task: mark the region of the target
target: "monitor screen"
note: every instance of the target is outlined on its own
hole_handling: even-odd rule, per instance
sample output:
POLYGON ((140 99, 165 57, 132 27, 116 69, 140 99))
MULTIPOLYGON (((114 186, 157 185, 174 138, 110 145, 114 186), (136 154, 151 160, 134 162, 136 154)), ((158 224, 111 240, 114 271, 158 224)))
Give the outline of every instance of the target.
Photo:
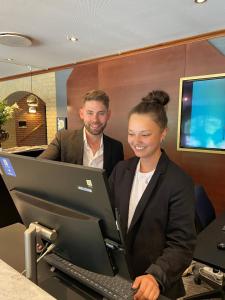
POLYGON ((178 150, 189 151, 196 151, 218 153, 225 154, 225 74, 215 74, 213 75, 181 78, 180 83, 179 109, 178 128, 178 141, 177 146, 178 150))
POLYGON ((128 277, 129 275, 123 251, 116 251, 108 247, 110 241, 116 242, 114 244, 122 245, 121 236, 111 207, 106 176, 104 170, 77 165, 28 157, 0 152, 0 172, 16 206, 25 226, 28 228, 31 222, 36 222, 50 229, 56 229, 58 236, 54 251, 62 257, 81 267, 86 268, 92 271, 108 275, 112 275, 117 272, 123 276, 128 277))

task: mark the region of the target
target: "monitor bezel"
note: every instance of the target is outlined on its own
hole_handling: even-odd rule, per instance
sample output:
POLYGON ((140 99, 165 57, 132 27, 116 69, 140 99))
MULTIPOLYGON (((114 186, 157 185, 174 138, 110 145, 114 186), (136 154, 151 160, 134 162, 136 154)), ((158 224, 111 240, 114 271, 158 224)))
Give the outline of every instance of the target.
POLYGON ((180 78, 179 91, 179 100, 178 111, 177 140, 177 151, 192 152, 202 153, 215 154, 225 154, 225 149, 216 148, 190 147, 185 146, 181 146, 181 137, 182 117, 182 104, 183 86, 184 82, 190 81, 194 81, 194 80, 198 81, 210 79, 223 78, 225 79, 225 73, 219 73, 217 74, 213 74, 197 76, 186 77, 182 77, 180 78))

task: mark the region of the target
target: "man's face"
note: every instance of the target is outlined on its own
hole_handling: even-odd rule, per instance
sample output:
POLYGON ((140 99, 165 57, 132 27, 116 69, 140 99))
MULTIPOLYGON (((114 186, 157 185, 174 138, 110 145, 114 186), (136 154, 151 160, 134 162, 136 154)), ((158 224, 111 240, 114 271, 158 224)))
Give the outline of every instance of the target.
POLYGON ((102 102, 94 100, 89 100, 91 101, 86 101, 83 106, 80 110, 80 117, 83 121, 86 129, 90 134, 95 135, 99 135, 103 133, 104 128, 105 128, 110 117, 110 112, 102 102))

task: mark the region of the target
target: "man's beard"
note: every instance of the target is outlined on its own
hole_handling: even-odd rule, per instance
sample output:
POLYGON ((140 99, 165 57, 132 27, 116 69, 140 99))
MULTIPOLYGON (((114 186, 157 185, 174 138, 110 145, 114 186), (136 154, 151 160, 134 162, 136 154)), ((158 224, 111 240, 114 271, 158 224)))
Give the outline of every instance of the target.
POLYGON ((106 122, 104 125, 97 129, 92 129, 90 125, 88 124, 84 124, 85 129, 91 134, 94 135, 98 135, 102 134, 107 124, 106 122))

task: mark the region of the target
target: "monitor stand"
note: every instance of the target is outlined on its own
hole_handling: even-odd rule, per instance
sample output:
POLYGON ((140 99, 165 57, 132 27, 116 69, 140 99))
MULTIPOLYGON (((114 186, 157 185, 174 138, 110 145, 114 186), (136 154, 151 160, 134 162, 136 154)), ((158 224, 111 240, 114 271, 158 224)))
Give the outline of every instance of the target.
POLYGON ((24 233, 25 255, 25 267, 26 277, 32 281, 36 284, 37 284, 37 258, 36 247, 37 241, 42 239, 47 241, 51 243, 55 242, 57 238, 57 234, 55 230, 52 230, 39 224, 34 222, 29 225, 28 229, 26 229, 24 233))

